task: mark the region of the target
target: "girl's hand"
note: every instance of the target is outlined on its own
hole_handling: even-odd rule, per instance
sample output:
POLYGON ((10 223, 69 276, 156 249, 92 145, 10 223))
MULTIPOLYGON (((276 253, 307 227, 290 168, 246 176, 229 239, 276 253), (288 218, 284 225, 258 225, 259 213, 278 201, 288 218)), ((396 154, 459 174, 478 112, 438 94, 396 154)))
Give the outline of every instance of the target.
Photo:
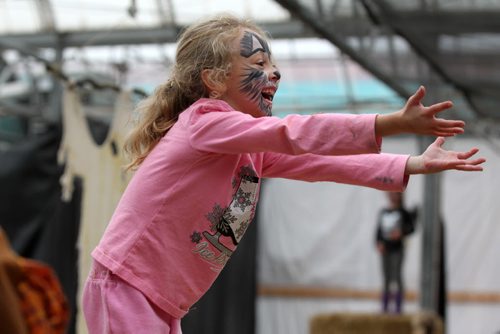
POLYGON ((402 122, 406 123, 410 133, 439 136, 443 136, 445 137, 463 133, 464 131, 464 121, 448 120, 436 118, 436 114, 452 107, 453 105, 451 101, 447 101, 435 104, 428 107, 423 106, 421 102, 425 95, 425 88, 420 86, 416 93, 410 97, 402 110, 402 122))
POLYGON ((442 136, 447 137, 463 133, 465 124, 462 120, 448 120, 436 118, 436 114, 454 106, 451 101, 440 102, 427 107, 422 104, 422 100, 425 95, 425 88, 420 86, 416 93, 410 97, 403 108, 399 111, 391 114, 379 115, 376 121, 376 131, 378 136, 385 136, 406 133, 425 135, 442 136))
POLYGON ((460 152, 448 151, 442 148, 445 141, 444 137, 438 137, 423 153, 422 155, 416 156, 411 156, 408 160, 406 165, 405 174, 409 175, 414 174, 426 174, 435 173, 447 170, 476 171, 481 171, 484 169, 480 165, 486 161, 484 158, 473 159, 468 160, 479 151, 476 147, 466 152, 460 152))

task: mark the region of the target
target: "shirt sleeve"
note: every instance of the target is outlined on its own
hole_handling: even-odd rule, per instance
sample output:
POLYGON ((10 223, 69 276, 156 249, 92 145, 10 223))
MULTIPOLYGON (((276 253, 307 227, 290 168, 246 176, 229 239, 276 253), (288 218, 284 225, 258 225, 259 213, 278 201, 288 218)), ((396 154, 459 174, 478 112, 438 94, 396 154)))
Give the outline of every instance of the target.
POLYGON ((375 154, 366 154, 339 156, 322 156, 310 154, 295 156, 280 154, 266 153, 263 158, 262 173, 262 177, 269 178, 274 177, 278 177, 312 182, 319 181, 327 181, 355 185, 363 186, 386 191, 404 191, 409 181, 409 176, 404 173, 409 155, 402 155, 385 153, 375 154))
POLYGON ((272 117, 265 117, 255 118, 240 111, 217 109, 212 105, 193 109, 189 117, 187 126, 191 145, 196 149, 215 153, 232 154, 267 152, 273 152, 294 155, 309 153, 320 155, 339 155, 373 153, 380 153, 381 138, 375 137, 375 114, 361 115, 339 114, 289 115, 284 118, 272 117))

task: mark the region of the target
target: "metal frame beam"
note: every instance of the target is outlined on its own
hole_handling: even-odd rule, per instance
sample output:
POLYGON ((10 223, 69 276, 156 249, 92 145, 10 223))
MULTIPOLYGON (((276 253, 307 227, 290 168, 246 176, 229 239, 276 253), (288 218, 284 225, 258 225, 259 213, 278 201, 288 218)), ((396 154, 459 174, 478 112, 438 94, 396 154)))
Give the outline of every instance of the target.
MULTIPOLYGON (((0 35, 0 44, 22 45, 26 48, 34 49, 43 48, 70 47, 103 46, 147 44, 175 43, 179 33, 186 27, 182 26, 166 26, 163 27, 103 30, 93 30, 69 32, 43 32, 19 34, 0 35)), ((298 20, 292 20, 285 22, 272 22, 259 24, 275 39, 282 39, 302 37, 317 37, 311 30, 306 28, 304 24, 298 20)))

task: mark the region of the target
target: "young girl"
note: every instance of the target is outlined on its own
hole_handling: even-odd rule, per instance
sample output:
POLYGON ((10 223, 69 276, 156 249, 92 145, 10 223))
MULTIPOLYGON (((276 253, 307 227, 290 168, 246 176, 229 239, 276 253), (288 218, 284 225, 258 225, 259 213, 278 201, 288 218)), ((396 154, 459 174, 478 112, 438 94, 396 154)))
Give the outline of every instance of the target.
POLYGON ((137 170, 122 198, 100 243, 92 254, 95 261, 84 291, 83 307, 90 333, 181 333, 180 320, 194 303, 208 290, 235 250, 254 215, 262 178, 278 177, 309 181, 330 181, 366 186, 388 191, 404 191, 410 174, 437 172, 450 169, 479 172, 484 159, 471 159, 477 148, 464 153, 443 150, 444 137, 463 133, 464 122, 439 119, 434 115, 453 106, 449 101, 426 107, 421 104, 425 91, 421 86, 401 110, 388 115, 352 115, 324 114, 308 116, 290 115, 282 119, 271 116, 273 100, 281 75, 274 62, 264 32, 252 23, 229 16, 221 16, 191 26, 180 37, 173 71, 169 80, 139 106, 140 122, 127 141, 126 148, 133 158, 130 166, 137 170), (411 156, 380 153, 381 137, 401 133, 410 133, 440 136, 421 156, 411 156))

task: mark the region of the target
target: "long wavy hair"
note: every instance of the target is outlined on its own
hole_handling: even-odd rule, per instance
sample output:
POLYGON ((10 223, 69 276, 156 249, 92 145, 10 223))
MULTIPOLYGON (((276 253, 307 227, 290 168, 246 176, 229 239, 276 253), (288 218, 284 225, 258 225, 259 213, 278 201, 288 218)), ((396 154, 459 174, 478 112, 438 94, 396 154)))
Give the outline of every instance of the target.
POLYGON ((211 69, 211 80, 222 82, 227 76, 231 68, 232 58, 237 50, 233 50, 233 41, 238 37, 242 29, 248 29, 256 32, 265 37, 266 35, 256 24, 248 20, 238 18, 227 14, 223 14, 194 24, 187 28, 179 37, 174 65, 169 79, 164 83, 159 85, 151 95, 140 102, 135 111, 137 118, 137 123, 126 139, 124 149, 130 159, 127 169, 136 169, 159 141, 177 121, 180 113, 196 101, 202 97, 208 97, 208 91, 203 83, 201 75, 204 69, 211 69))

